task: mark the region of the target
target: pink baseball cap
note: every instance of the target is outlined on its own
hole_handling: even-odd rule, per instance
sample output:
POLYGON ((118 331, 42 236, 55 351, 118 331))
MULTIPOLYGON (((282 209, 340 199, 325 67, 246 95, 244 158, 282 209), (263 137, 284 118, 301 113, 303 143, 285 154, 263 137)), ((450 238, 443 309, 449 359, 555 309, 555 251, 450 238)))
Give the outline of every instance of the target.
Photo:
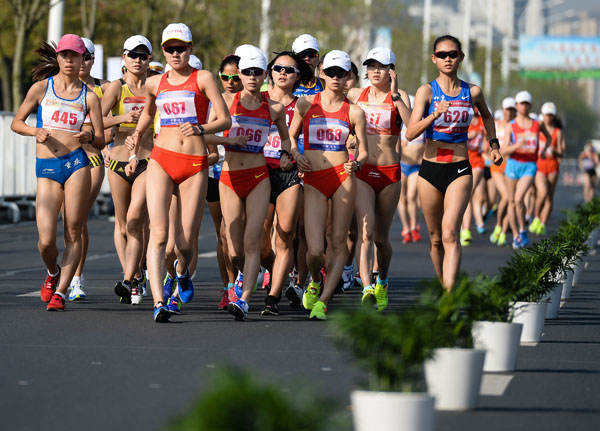
POLYGON ((80 54, 84 54, 86 51, 85 44, 81 37, 77 35, 73 34, 64 34, 60 39, 57 46, 56 51, 57 53, 62 51, 69 50, 73 51, 80 54))

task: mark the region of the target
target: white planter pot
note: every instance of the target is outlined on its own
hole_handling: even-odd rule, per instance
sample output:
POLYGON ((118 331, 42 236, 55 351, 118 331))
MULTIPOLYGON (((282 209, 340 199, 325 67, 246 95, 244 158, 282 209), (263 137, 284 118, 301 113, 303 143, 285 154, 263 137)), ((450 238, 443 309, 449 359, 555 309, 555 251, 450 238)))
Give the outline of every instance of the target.
POLYGON ((571 292, 573 277, 573 272, 568 270, 567 274, 567 278, 565 282, 564 281, 563 286, 561 294, 561 300, 565 300, 569 298, 571 292))
POLYGON ((364 391, 352 391, 351 397, 354 426, 355 431, 399 431, 434 431, 435 419, 434 398, 426 393, 407 393, 364 391))
POLYGON ((523 323, 523 328, 520 341, 522 342, 539 342, 541 339, 547 307, 547 302, 534 303, 528 302, 516 302, 513 306, 513 323, 523 323))
POLYGON ((574 268, 574 271, 572 283, 572 287, 576 286, 578 284, 581 273, 583 269, 584 262, 582 261, 578 261, 574 268))
POLYGON ((474 348, 486 351, 485 359, 483 369, 484 372, 507 372, 515 370, 523 325, 519 323, 479 321, 480 322, 474 322, 472 332, 474 343, 474 348))
POLYGON ((546 297, 548 305, 547 306, 545 318, 548 319, 554 319, 558 318, 560 308, 560 304, 563 288, 563 284, 556 284, 550 293, 546 297))
POLYGON ((464 410, 473 409, 477 407, 485 357, 485 350, 454 348, 441 348, 434 351, 433 357, 425 362, 425 374, 429 393, 435 397, 435 409, 440 410, 464 410))

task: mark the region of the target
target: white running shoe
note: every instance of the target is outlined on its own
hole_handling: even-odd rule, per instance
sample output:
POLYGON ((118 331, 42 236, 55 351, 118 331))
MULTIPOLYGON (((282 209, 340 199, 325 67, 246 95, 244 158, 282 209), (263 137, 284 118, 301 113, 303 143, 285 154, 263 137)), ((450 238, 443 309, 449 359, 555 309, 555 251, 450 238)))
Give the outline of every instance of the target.
POLYGON ((131 302, 133 305, 137 305, 141 304, 143 300, 142 289, 136 281, 135 280, 132 284, 131 295, 131 302))
POLYGON ((142 286, 142 294, 144 297, 148 296, 147 287, 148 276, 148 272, 146 269, 144 272, 144 282, 142 286))
POLYGON ((76 279, 75 276, 71 282, 70 287, 69 300, 71 301, 82 300, 86 298, 86 294, 84 290, 85 284, 85 280, 82 274, 82 276, 76 279))
POLYGON ((355 282, 354 271, 354 263, 353 263, 349 266, 345 266, 342 274, 342 278, 343 284, 342 289, 344 292, 347 291, 353 287, 355 282))

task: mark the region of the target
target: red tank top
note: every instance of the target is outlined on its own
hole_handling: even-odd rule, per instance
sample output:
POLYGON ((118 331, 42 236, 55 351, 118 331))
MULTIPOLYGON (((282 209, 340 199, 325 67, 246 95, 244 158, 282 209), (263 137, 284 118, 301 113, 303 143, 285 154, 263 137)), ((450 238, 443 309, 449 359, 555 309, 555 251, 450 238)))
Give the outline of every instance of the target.
POLYGON ((248 139, 245 146, 226 146, 226 151, 257 153, 261 153, 268 140, 271 118, 268 98, 262 94, 262 102, 259 108, 255 110, 248 110, 242 105, 240 97, 242 92, 235 93, 234 99, 229 109, 232 119, 232 125, 230 129, 223 132, 223 136, 228 137, 234 137, 244 135, 248 137, 248 139))
POLYGON ((483 152, 483 143, 485 132, 485 128, 482 119, 480 115, 475 115, 472 120, 468 128, 468 132, 476 132, 476 135, 472 138, 468 138, 467 146, 469 151, 475 151, 480 154, 483 152))
MULTIPOLYGON (((267 164, 270 167, 276 169, 280 167, 279 161, 280 157, 281 143, 279 132, 275 123, 271 123, 269 132, 268 141, 264 148, 264 153, 267 164)), ((286 123, 289 128, 294 115, 295 108, 298 98, 299 97, 295 97, 285 108, 286 116, 286 123)), ((263 95, 268 98, 269 97, 268 92, 263 92, 263 95)))
POLYGON ((511 121, 512 137, 512 145, 520 140, 524 140, 525 142, 521 148, 510 155, 510 158, 522 162, 536 162, 538 157, 539 137, 539 124, 536 120, 532 120, 531 126, 527 129, 522 128, 517 124, 516 120, 511 121))
MULTIPOLYGON (((546 160, 550 160, 555 159, 554 153, 553 152, 556 148, 558 132, 559 128, 555 127, 551 135, 551 141, 550 145, 546 148, 546 160)), ((544 134, 540 133, 539 137, 540 141, 538 152, 538 157, 542 158, 541 157, 542 152, 544 147, 546 143, 546 138, 544 134)))
POLYGON ((349 114, 350 104, 347 98, 345 98, 340 109, 336 112, 328 112, 323 109, 321 103, 321 93, 317 93, 314 97, 313 103, 305 115, 303 120, 304 140, 305 150, 338 151, 345 151, 347 138, 351 132, 349 114))
POLYGON ((362 108, 365 113, 366 121, 366 131, 368 135, 391 135, 396 136, 400 135, 402 122, 391 98, 391 90, 387 95, 383 102, 369 102, 369 92, 371 87, 367 87, 362 92, 357 101, 357 105, 362 108))
POLYGON ((167 80, 169 72, 163 74, 159 83, 157 94, 156 103, 157 108, 160 115, 160 127, 175 127, 181 124, 188 122, 192 124, 201 124, 206 123, 208 114, 209 101, 197 85, 197 78, 198 70, 194 70, 186 81, 178 85, 172 85, 167 80))

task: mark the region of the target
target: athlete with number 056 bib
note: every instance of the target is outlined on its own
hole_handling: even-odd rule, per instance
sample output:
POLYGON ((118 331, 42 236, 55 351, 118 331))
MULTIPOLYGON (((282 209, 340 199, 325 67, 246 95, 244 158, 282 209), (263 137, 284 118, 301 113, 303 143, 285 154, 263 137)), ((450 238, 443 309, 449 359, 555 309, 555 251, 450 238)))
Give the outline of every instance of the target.
POLYGON ((445 289, 449 290, 453 288, 461 264, 461 248, 459 240, 460 225, 471 194, 473 182, 471 167, 469 163, 467 145, 467 131, 473 115, 473 105, 477 107, 481 113, 484 126, 490 141, 492 162, 498 165, 502 160, 495 131, 494 120, 489 111, 482 92, 478 86, 461 81, 457 75, 458 69, 464 58, 459 39, 446 34, 438 38, 433 45, 432 61, 439 71, 439 76, 433 82, 421 86, 416 93, 415 103, 406 135, 407 140, 412 140, 425 131, 427 140, 425 148, 424 159, 419 172, 418 191, 430 236, 430 254, 438 277, 445 289))

